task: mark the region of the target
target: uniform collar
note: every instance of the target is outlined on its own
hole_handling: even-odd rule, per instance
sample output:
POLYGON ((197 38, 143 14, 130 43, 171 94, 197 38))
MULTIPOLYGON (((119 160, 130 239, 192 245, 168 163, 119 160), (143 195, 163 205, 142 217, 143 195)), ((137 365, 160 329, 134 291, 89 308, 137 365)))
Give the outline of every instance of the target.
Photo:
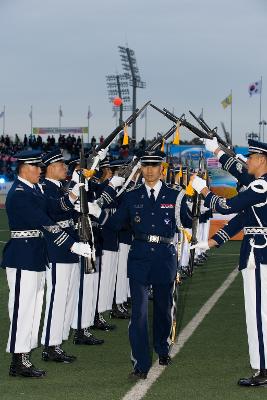
POLYGON ((45 178, 45 180, 47 180, 55 184, 56 186, 61 187, 61 182, 60 181, 49 178, 45 178))
MULTIPOLYGON (((154 190, 154 196, 156 200, 159 193, 162 186, 162 182, 160 179, 153 188, 154 190)), ((145 184, 146 191, 147 191, 148 196, 149 198, 151 194, 151 190, 152 188, 145 184)))
POLYGON ((32 188, 33 190, 34 188, 34 184, 33 184, 27 180, 19 176, 18 177, 17 179, 22 182, 26 185, 32 188))

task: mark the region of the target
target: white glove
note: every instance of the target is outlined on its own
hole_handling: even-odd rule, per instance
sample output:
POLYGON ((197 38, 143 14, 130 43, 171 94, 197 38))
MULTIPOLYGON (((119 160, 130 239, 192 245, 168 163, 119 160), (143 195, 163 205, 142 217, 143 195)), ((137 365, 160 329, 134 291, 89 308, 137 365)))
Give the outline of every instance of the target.
POLYGON ((207 241, 199 241, 199 242, 193 245, 190 245, 190 250, 193 249, 198 249, 203 250, 205 251, 210 249, 209 245, 207 241))
POLYGON ((101 209, 98 205, 99 204, 93 203, 88 202, 89 214, 95 216, 93 217, 99 218, 100 215, 102 210, 101 209))
POLYGON ((98 153, 99 160, 101 161, 105 159, 107 155, 108 151, 108 147, 104 149, 101 149, 98 153))
MULTIPOLYGON (((79 183, 80 175, 80 173, 82 173, 81 171, 77 172, 77 170, 74 170, 73 174, 72 175, 71 181, 75 182, 76 184, 79 183)), ((85 190, 88 191, 88 180, 89 179, 85 178, 85 190)))
POLYGON ((72 176, 71 180, 75 182, 75 183, 79 183, 79 179, 80 175, 77 171, 78 170, 74 170, 72 176))
POLYGON ((81 212, 80 201, 77 201, 74 206, 74 208, 79 214, 81 212))
POLYGON ((124 182, 125 182, 125 178, 117 176, 113 176, 110 181, 109 183, 115 188, 118 187, 123 186, 124 182))
POLYGON ((76 242, 72 245, 71 249, 71 253, 72 252, 81 256, 89 258, 90 256, 91 258, 91 253, 92 253, 90 245, 88 243, 76 242))
POLYGON ((206 150, 211 152, 214 153, 219 147, 219 145, 216 137, 212 138, 214 139, 205 139, 204 142, 206 150))
POLYGON ((76 183, 72 189, 71 192, 74 196, 79 197, 80 195, 80 187, 86 186, 82 183, 76 183))
POLYGON ((193 189, 195 189, 199 194, 207 185, 207 184, 205 180, 197 176, 193 177, 195 178, 192 178, 191 182, 193 189))

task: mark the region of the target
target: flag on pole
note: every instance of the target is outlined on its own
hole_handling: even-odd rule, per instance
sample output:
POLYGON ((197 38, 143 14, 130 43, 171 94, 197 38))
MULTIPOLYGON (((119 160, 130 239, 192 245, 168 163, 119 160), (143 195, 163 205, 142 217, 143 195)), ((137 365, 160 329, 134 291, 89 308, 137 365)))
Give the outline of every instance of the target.
POLYGON ((91 111, 90 110, 90 106, 88 109, 87 117, 88 121, 92 116, 93 115, 91 111))
POLYGON ((59 117, 63 117, 63 114, 61 106, 59 108, 59 117))
POLYGON ((231 94, 227 96, 221 103, 224 109, 228 107, 228 106, 232 104, 232 94, 231 94))
POLYGON ((29 118, 32 119, 32 109, 29 114, 29 118))
POLYGON ((2 111, 0 114, 0 118, 3 118, 5 114, 5 111, 2 111))
POLYGON ((178 122, 176 129, 173 141, 173 145, 179 145, 180 143, 180 135, 179 128, 179 124, 178 122))
POLYGON ((255 94, 260 94, 262 89, 262 82, 260 79, 259 81, 253 82, 253 83, 249 85, 248 91, 250 96, 254 95, 255 94))

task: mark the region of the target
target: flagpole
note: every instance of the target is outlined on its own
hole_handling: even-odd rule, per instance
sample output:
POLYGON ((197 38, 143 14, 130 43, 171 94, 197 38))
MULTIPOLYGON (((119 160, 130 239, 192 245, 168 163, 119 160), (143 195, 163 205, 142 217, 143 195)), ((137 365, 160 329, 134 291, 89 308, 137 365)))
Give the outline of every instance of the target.
POLYGON ((232 105, 233 101, 232 94, 232 88, 231 90, 231 102, 230 117, 230 129, 231 139, 231 143, 233 143, 232 138, 232 105))
POLYGON ((62 113, 61 108, 61 104, 59 107, 59 135, 61 135, 61 115, 62 113))
POLYGON ((147 108, 145 111, 145 140, 147 140, 147 108))
POLYGON ((33 132, 33 113, 32 115, 33 108, 31 104, 30 117, 31 115, 31 136, 33 132))
POLYGON ((6 109, 4 104, 3 113, 4 111, 3 118, 3 136, 5 133, 5 111, 6 109))
POLYGON ((261 121, 262 117, 261 116, 262 100, 262 75, 260 81, 261 82, 260 89, 260 118, 259 123, 260 121, 259 126, 259 140, 261 140, 261 124, 262 126, 261 121))
POLYGON ((90 137, 89 134, 89 126, 90 112, 90 104, 88 107, 88 116, 87 114, 88 122, 88 146, 90 142, 89 137, 90 137))

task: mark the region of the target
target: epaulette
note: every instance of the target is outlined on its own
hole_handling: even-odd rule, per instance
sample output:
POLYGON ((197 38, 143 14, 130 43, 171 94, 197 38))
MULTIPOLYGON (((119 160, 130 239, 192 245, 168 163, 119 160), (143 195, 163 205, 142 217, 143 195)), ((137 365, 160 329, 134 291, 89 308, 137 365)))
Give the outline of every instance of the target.
POLYGON ((18 185, 15 190, 16 191, 24 191, 24 190, 23 186, 19 185, 18 185))
POLYGON ((139 189, 142 185, 143 184, 139 184, 133 187, 129 187, 131 188, 126 189, 126 192, 135 191, 133 190, 139 189))

